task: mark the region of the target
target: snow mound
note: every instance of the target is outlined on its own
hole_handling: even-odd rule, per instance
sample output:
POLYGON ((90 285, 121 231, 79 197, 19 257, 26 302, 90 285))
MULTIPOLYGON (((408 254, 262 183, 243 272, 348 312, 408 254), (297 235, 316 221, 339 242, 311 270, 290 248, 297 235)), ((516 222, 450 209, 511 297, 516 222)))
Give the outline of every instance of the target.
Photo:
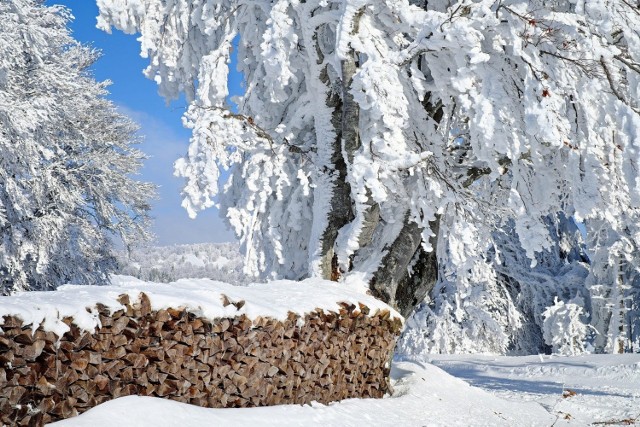
POLYGON ((401 315, 384 303, 343 284, 313 278, 298 282, 282 280, 261 284, 250 284, 246 288, 207 279, 182 279, 168 284, 147 282, 128 276, 113 276, 111 286, 101 286, 63 285, 55 291, 25 292, 6 297, 0 297, 0 328, 4 321, 3 316, 16 316, 22 319, 25 325, 30 325, 34 331, 40 326, 61 336, 70 329, 62 320, 68 316, 82 330, 93 331, 101 325, 96 305, 101 304, 112 312, 125 308, 118 298, 125 293, 134 303, 143 291, 150 298, 152 310, 183 307, 203 318, 212 319, 245 315, 250 318, 265 317, 283 320, 292 312, 302 315, 320 309, 327 311, 338 311, 341 303, 367 305, 372 315, 384 310, 389 310, 392 317, 402 320, 401 315), (231 303, 244 302, 239 309, 233 304, 223 304, 224 295, 231 303))
POLYGON ((317 404, 305 405, 285 405, 269 407, 234 409, 209 409, 158 398, 130 396, 110 401, 96 407, 77 417, 51 424, 57 427, 73 427, 77 426, 108 427, 119 425, 152 426, 157 427, 181 425, 198 426, 224 425, 243 426, 303 426, 320 425, 324 426, 359 427, 365 425, 396 426, 550 426, 556 419, 540 405, 532 402, 517 403, 504 400, 453 377, 433 365, 399 361, 392 369, 395 391, 393 397, 382 399, 350 399, 328 405, 317 404))

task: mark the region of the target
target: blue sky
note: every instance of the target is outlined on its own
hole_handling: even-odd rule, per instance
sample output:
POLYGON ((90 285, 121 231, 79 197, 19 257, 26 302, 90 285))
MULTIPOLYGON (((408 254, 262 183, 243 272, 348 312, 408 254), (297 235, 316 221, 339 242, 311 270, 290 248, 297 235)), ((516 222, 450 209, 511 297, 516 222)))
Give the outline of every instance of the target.
MULTIPOLYGON (((71 10, 75 18, 70 26, 76 39, 100 50, 103 55, 94 66, 95 77, 99 80, 112 80, 110 99, 139 124, 146 141, 140 148, 150 156, 141 172, 141 179, 159 184, 159 200, 154 202, 151 214, 155 218, 153 230, 157 237, 157 244, 163 245, 180 243, 221 242, 235 240, 232 232, 226 229, 216 209, 212 208, 200 213, 195 220, 190 219, 180 204, 181 179, 173 177, 173 162, 179 157, 186 153, 190 132, 181 126, 181 118, 186 106, 185 100, 176 101, 167 107, 164 99, 157 94, 157 86, 153 81, 146 79, 142 73, 148 61, 140 57, 140 48, 135 35, 127 35, 114 29, 111 36, 95 28, 98 10, 94 0, 47 0, 47 4, 63 4, 71 10)), ((238 73, 233 76, 231 92, 236 95, 240 89, 238 73)))

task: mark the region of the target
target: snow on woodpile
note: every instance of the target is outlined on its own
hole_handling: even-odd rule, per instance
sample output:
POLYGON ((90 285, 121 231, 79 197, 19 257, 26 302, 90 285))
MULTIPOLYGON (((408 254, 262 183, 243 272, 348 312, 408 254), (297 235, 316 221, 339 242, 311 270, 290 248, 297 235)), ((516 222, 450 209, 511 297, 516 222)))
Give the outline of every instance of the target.
POLYGON ((101 403, 121 396, 134 395, 162 397, 206 407, 248 407, 293 403, 328 402, 353 397, 381 397, 389 391, 389 360, 402 325, 401 317, 386 305, 369 296, 339 284, 313 279, 300 282, 283 281, 240 287, 204 279, 184 280, 169 284, 155 284, 121 276, 114 278, 112 286, 94 287, 66 285, 54 292, 31 292, 0 298, 0 424, 40 424, 77 415, 101 403))
POLYGON ((137 300, 141 292, 147 293, 153 310, 182 307, 199 316, 210 319, 245 315, 250 318, 269 317, 280 320, 287 319, 289 312, 304 314, 318 309, 338 311, 340 302, 356 305, 361 302, 375 313, 381 310, 389 310, 392 317, 402 319, 396 311, 373 297, 339 284, 321 279, 308 279, 302 282, 286 281, 276 281, 265 284, 254 284, 247 287, 238 287, 230 284, 204 279, 184 279, 168 284, 145 282, 132 277, 114 276, 110 286, 87 286, 65 285, 54 292, 26 292, 2 298, 0 305, 0 329, 3 316, 16 316, 22 319, 25 325, 31 325, 35 331, 39 326, 60 336, 70 329, 63 319, 69 317, 81 330, 92 331, 100 325, 96 305, 101 304, 112 312, 124 309, 119 296, 127 294, 132 301, 137 300), (223 294, 231 301, 245 301, 242 306, 224 303, 223 294))

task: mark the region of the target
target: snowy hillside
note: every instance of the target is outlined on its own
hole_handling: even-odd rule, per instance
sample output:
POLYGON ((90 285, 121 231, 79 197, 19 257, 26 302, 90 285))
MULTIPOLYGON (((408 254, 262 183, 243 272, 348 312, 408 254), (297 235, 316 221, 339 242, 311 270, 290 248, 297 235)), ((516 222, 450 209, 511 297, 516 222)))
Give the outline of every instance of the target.
POLYGON ((239 251, 238 245, 233 243, 203 243, 198 244, 163 246, 152 246, 136 248, 129 253, 123 252, 118 253, 118 274, 133 276, 142 280, 167 283, 184 278, 206 278, 227 282, 235 285, 248 283, 255 280, 247 277, 243 272, 243 259, 239 251))
POLYGON ((159 427, 180 425, 199 426, 222 425, 245 426, 366 426, 540 426, 633 425, 640 415, 640 355, 612 356, 611 355, 577 357, 524 357, 440 356, 431 363, 397 362, 392 372, 395 390, 393 396, 382 400, 352 399, 328 405, 297 406, 293 405, 244 409, 206 409, 165 400, 130 396, 105 403, 78 417, 53 424, 57 427, 130 425, 159 427))

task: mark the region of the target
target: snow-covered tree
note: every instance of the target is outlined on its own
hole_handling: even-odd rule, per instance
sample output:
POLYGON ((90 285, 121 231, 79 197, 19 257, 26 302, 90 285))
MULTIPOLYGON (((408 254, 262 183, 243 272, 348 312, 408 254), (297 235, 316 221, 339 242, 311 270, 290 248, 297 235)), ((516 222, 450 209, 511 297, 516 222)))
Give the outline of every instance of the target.
POLYGON ((67 10, 59 6, 48 7, 38 0, 2 0, 0 4, 0 212, 0 294, 29 289, 50 289, 68 281, 86 284, 103 283, 116 265, 111 240, 119 235, 126 243, 145 236, 149 195, 153 193, 153 185, 137 182, 133 177, 145 156, 132 147, 138 141, 136 126, 105 98, 107 83, 95 82, 89 69, 98 56, 95 51, 78 43, 71 37, 67 24, 71 16, 67 10))
MULTIPOLYGON (((360 0, 255 1, 251 0, 99 0, 99 26, 108 31, 114 26, 129 33, 141 33, 142 54, 151 60, 145 74, 159 83, 161 95, 173 100, 183 92, 190 104, 184 122, 194 131, 188 154, 175 165, 177 174, 186 178, 183 204, 191 214, 213 205, 216 195, 227 218, 242 240, 250 272, 294 279, 311 275, 367 284, 371 292, 408 314, 439 280, 445 290, 448 277, 455 274, 456 283, 485 283, 494 295, 505 294, 498 269, 482 267, 496 252, 495 233, 509 229, 533 268, 538 254, 553 248, 557 242, 549 231, 548 218, 561 213, 578 221, 605 221, 613 230, 621 229, 640 205, 638 150, 640 143, 640 16, 636 3, 625 0, 469 0, 452 1, 360 0), (230 54, 235 49, 246 92, 236 100, 237 113, 227 103, 230 54), (220 183, 221 169, 231 169, 228 181, 220 183)), ((502 312, 508 302, 488 301, 482 312, 502 312)))
POLYGON ((605 221, 593 221, 590 227, 592 269, 586 281, 586 285, 591 295, 592 314, 591 323, 597 332, 594 341, 595 349, 600 352, 619 353, 632 350, 634 341, 640 338, 637 328, 638 280, 640 276, 640 261, 637 236, 634 240, 633 235, 638 233, 637 219, 628 222, 625 227, 614 229, 605 221))
POLYGON ((207 278, 237 285, 244 285, 251 282, 251 279, 243 274, 243 259, 236 243, 203 243, 197 244, 162 246, 134 247, 129 250, 118 253, 118 265, 117 274, 134 276, 145 281, 162 282, 170 282, 185 278, 207 278))

